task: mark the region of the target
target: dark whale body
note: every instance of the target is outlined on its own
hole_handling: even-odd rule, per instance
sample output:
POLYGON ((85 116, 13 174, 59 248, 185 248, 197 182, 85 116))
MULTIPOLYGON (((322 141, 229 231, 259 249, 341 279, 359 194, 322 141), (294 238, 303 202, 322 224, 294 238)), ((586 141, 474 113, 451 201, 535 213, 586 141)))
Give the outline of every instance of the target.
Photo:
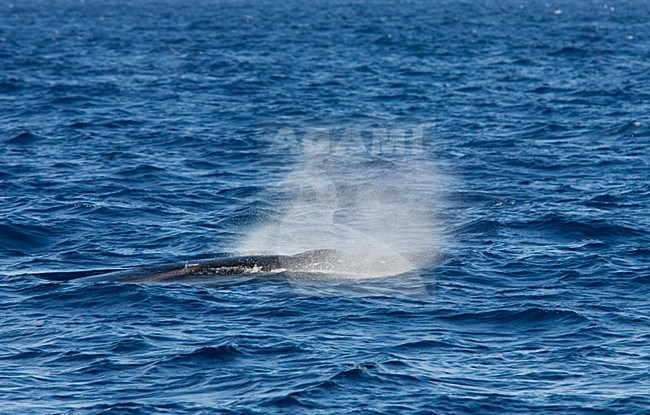
POLYGON ((125 269, 102 269, 82 271, 37 273, 32 275, 48 280, 63 281, 71 280, 88 282, 97 281, 104 281, 130 283, 205 283, 218 282, 219 278, 243 276, 276 274, 286 272, 327 272, 333 270, 342 261, 340 251, 325 249, 314 250, 291 256, 287 255, 258 255, 223 258, 149 267, 125 269))

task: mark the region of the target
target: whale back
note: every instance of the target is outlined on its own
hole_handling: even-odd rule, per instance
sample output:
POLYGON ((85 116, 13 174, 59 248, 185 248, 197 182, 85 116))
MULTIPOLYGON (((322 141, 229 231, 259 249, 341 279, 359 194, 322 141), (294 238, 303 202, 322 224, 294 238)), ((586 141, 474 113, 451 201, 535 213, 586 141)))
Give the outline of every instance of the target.
POLYGON ((413 268, 409 261, 399 255, 378 258, 357 255, 332 249, 319 249, 307 251, 294 255, 260 255, 238 256, 186 262, 182 264, 168 264, 148 267, 121 269, 109 269, 31 274, 45 279, 60 281, 76 280, 83 282, 105 281, 131 283, 204 283, 214 281, 218 278, 256 276, 273 274, 314 275, 331 275, 358 278, 378 277, 397 274, 413 268))

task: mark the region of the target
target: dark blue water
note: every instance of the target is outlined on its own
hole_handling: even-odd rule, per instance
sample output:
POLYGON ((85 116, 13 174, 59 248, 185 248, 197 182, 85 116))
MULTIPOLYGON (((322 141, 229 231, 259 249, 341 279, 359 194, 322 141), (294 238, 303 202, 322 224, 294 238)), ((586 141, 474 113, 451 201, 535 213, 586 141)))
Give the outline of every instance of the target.
POLYGON ((67 1, 0 2, 0 331, 0 412, 10 414, 381 413, 489 414, 516 413, 649 413, 650 403, 650 5, 642 0, 569 2, 502 1, 316 1, 137 2, 67 1), (374 245, 401 251, 426 248, 435 259, 402 274, 380 278, 292 280, 288 275, 230 280, 217 286, 50 282, 28 275, 39 271, 120 268, 227 255, 258 240, 268 223, 266 249, 271 252, 353 241, 361 234, 371 235, 374 245), (427 124, 416 151, 354 152, 340 145, 335 160, 305 159, 302 146, 277 147, 278 130, 351 125, 366 131, 378 125, 388 129, 427 124), (357 204, 357 200, 386 201, 391 203, 357 204))

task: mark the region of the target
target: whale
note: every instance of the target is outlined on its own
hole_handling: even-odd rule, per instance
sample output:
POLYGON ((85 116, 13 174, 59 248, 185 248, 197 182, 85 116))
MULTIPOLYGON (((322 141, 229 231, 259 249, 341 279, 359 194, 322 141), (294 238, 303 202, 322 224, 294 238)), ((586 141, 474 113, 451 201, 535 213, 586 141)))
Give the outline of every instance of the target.
POLYGON ((414 267, 402 256, 380 259, 368 258, 362 259, 355 255, 332 249, 319 249, 304 252, 294 255, 252 255, 228 257, 152 266, 111 269, 100 269, 76 271, 49 272, 30 274, 43 279, 57 281, 97 282, 210 284, 226 281, 230 278, 266 276, 277 274, 308 276, 316 276, 321 275, 345 277, 356 276, 384 276, 398 274, 414 267))

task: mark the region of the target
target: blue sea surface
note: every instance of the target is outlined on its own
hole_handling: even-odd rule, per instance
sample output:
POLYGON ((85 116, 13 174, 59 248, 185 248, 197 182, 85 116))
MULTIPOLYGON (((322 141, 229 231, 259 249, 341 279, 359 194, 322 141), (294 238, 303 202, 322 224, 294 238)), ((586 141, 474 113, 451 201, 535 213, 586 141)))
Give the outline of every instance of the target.
POLYGON ((240 1, 4 0, 0 4, 0 414, 188 414, 347 413, 370 414, 646 414, 650 412, 650 3, 641 0, 351 1, 240 1), (293 279, 288 275, 232 277, 215 286, 47 281, 32 275, 39 272, 124 268, 232 255, 251 247, 270 253, 296 253, 302 248, 337 248, 368 234, 368 251, 428 251, 431 259, 414 269, 381 278, 293 279), (312 158, 304 132, 324 129, 333 132, 323 159, 312 158), (367 146, 377 130, 387 132, 389 149, 367 146), (410 147, 396 140, 402 130, 410 130, 410 147))

